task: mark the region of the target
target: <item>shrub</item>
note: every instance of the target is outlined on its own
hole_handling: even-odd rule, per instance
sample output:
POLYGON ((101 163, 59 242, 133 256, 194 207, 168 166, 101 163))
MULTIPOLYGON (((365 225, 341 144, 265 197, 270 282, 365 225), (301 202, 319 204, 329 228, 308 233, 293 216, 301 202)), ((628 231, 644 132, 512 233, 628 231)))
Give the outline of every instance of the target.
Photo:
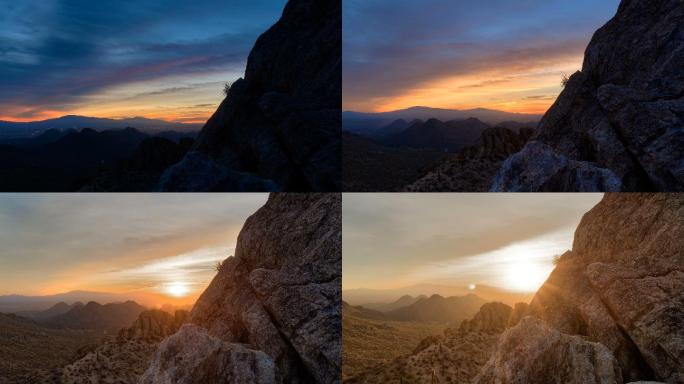
POLYGON ((564 74, 562 75, 561 84, 563 87, 564 88, 566 87, 570 79, 568 75, 566 74, 564 74))
POLYGON ((225 83, 224 85, 223 92, 226 97, 228 96, 231 86, 231 84, 229 83, 225 83))

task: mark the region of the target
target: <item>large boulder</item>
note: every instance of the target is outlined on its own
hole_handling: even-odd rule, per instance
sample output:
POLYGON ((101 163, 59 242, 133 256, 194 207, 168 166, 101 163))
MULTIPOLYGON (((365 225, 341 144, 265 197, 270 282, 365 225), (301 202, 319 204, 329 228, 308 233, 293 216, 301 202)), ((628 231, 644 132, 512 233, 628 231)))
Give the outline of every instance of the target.
POLYGON ((265 384, 276 384, 276 373, 274 361, 263 352, 252 350, 240 344, 225 342, 208 334, 206 330, 192 325, 186 325, 177 333, 163 341, 152 363, 140 381, 141 384, 175 384, 179 383, 188 384, 201 384, 205 383, 222 384, 246 383, 265 384), (185 364, 176 364, 182 360, 185 364))
MULTIPOLYGON (((216 276, 197 302, 191 313, 191 323, 205 330, 207 335, 223 343, 243 345, 251 350, 261 352, 273 360, 276 382, 293 383, 337 383, 340 378, 341 338, 341 196, 337 194, 272 194, 265 206, 247 220, 239 236, 235 254, 222 263, 216 276)), ((182 366, 195 363, 176 357, 195 352, 184 351, 181 344, 163 344, 157 354, 156 361, 146 375, 149 383, 166 383, 165 371, 176 370, 189 373, 196 368, 182 366), (155 367, 166 366, 163 371, 155 367)), ((246 383, 261 381, 239 381, 246 383)))
POLYGON ((544 117, 533 140, 519 153, 509 158, 501 168, 492 186, 493 191, 679 191, 684 190, 684 68, 684 3, 680 0, 623 0, 615 17, 603 27, 597 31, 587 49, 582 70, 571 76, 560 96, 544 117))
POLYGON ((341 0, 290 0, 286 6, 281 19, 258 39, 249 56, 244 78, 232 84, 225 99, 203 128, 195 144, 185 159, 168 169, 161 177, 158 189, 166 191, 278 191, 341 191, 341 0))
POLYGON ((512 384, 535 383, 592 384, 622 384, 621 372, 614 357, 606 347, 599 343, 590 342, 579 336, 566 335, 546 325, 540 320, 530 317, 521 319, 518 325, 504 332, 497 344, 494 354, 473 382, 477 384, 512 384))

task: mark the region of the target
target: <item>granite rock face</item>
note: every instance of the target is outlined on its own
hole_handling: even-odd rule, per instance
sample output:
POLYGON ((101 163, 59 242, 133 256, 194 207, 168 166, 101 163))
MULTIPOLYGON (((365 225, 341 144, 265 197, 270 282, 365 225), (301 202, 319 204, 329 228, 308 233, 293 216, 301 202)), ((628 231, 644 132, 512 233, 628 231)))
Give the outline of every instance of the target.
MULTIPOLYGON (((580 336, 587 341, 604 345, 612 355, 624 381, 658 381, 670 383, 684 383, 684 255, 684 196, 677 194, 607 194, 601 202, 584 216, 575 234, 573 249, 562 256, 546 283, 540 288, 526 313, 544 322, 545 326, 567 335, 580 336)), ((524 352, 518 358, 509 354, 509 366, 530 369, 523 360, 529 359, 524 352)), ((504 371, 490 370, 487 377, 501 377, 504 371)), ((519 374, 531 375, 531 371, 519 374)))
POLYGON ((497 191, 684 191, 684 60, 684 3, 679 0, 623 0, 615 17, 603 27, 597 31, 587 49, 582 70, 571 76, 564 90, 544 117, 533 140, 519 153, 509 158, 501 168, 491 189, 497 191))
POLYGON ((248 383, 263 384, 276 384, 275 362, 263 352, 252 350, 243 345, 235 343, 228 343, 210 335, 205 329, 192 325, 184 325, 179 332, 163 341, 151 365, 140 380, 141 384, 209 383, 220 384, 248 383), (184 364, 176 364, 180 360, 184 364))
POLYGON ((494 302, 483 305, 478 313, 471 319, 463 321, 460 326, 459 330, 463 332, 474 332, 501 333, 508 327, 509 320, 512 314, 512 308, 506 304, 494 302))
POLYGON ((621 372, 614 357, 606 347, 599 343, 588 342, 579 336, 567 335, 551 328, 538 319, 527 317, 522 319, 518 325, 508 330, 501 336, 493 355, 474 380, 475 384, 550 383, 585 384, 613 384, 622 382, 621 372))
MULTIPOLYGON (((276 383, 337 383, 340 379, 341 345, 341 196, 337 194, 272 194, 265 206, 247 220, 239 236, 235 255, 225 260, 215 278, 198 300, 190 316, 196 333, 202 333, 214 343, 229 344, 220 347, 221 351, 236 343, 252 351, 250 359, 257 359, 256 352, 262 354, 273 362, 273 370, 276 383)), ((192 381, 193 363, 175 357, 196 353, 192 351, 185 351, 182 343, 166 343, 161 346, 146 376, 146 383, 166 383, 168 371, 184 372, 189 383, 203 383, 207 381, 192 381)), ((261 382, 263 375, 259 374, 243 383, 261 382)), ((222 364, 224 360, 212 360, 211 364, 222 364)), ((191 350, 197 346, 187 345, 191 350)))
POLYGON ((258 39, 249 56, 244 78, 233 83, 225 99, 204 127, 189 154, 180 162, 166 170, 160 180, 158 189, 165 191, 341 191, 341 0, 290 0, 286 6, 281 19, 258 39))

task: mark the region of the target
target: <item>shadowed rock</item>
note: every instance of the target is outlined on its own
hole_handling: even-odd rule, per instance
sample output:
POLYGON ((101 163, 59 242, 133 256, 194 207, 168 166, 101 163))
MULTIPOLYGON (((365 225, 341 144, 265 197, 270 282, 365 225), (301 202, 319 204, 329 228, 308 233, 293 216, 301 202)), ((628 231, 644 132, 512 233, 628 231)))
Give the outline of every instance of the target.
POLYGON ((226 98, 203 128, 191 152, 179 163, 169 168, 161 177, 159 189, 167 191, 279 191, 341 191, 341 0, 291 0, 286 6, 281 19, 258 39, 249 56, 245 77, 232 84, 226 98))
POLYGON ((542 120, 537 134, 523 150, 505 161, 492 186, 493 191, 684 191, 684 70, 684 3, 680 0, 623 0, 615 17, 596 33, 586 51, 582 71, 571 76, 564 90, 542 120))

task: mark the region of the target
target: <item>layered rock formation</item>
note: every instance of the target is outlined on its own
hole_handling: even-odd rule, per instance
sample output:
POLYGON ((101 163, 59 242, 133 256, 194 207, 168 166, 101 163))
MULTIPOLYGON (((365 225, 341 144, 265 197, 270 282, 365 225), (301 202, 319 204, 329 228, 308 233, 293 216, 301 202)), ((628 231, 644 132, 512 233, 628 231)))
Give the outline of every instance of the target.
POLYGON ((249 57, 245 77, 232 84, 226 98, 203 128, 195 145, 182 161, 168 169, 161 178, 159 189, 167 191, 216 191, 220 190, 241 191, 255 190, 318 191, 341 191, 341 0, 291 0, 286 6, 281 19, 258 39, 249 57))
POLYGON ((520 152, 509 158, 501 168, 491 188, 497 191, 684 191, 684 60, 684 3, 679 0, 623 0, 615 17, 596 33, 587 49, 582 70, 571 77, 562 93, 543 119, 533 140, 520 152))
POLYGON ((684 383, 684 227, 684 196, 676 194, 609 194, 593 209, 584 216, 576 232, 573 249, 562 256, 556 268, 534 298, 527 313, 542 322, 526 319, 503 336, 492 359, 480 377, 479 383, 517 383, 533 377, 544 382, 581 382, 614 383, 655 380, 670 383, 684 383), (557 342, 549 345, 549 337, 557 342), (513 354, 512 345, 517 345, 513 354))
POLYGON ((239 377, 242 383, 337 383, 340 377, 341 309, 341 196, 336 194, 276 194, 271 196, 266 204, 247 220, 239 236, 235 256, 224 261, 218 274, 199 299, 192 311, 191 323, 161 345, 143 379, 144 383, 173 383, 182 378, 184 383, 234 383, 239 377))
POLYGON ((488 128, 483 132, 477 145, 466 148, 459 153, 443 160, 436 166, 416 181, 404 188, 406 192, 436 192, 445 191, 464 192, 487 191, 496 173, 505 159, 509 156, 521 150, 533 134, 533 130, 529 128, 521 128, 518 132, 502 127, 488 128))
POLYGON ((484 383, 553 383, 576 384, 614 384, 620 382, 622 378, 616 360, 607 348, 601 344, 589 342, 578 336, 566 335, 545 325, 542 321, 531 317, 522 318, 520 325, 505 332, 498 343, 493 355, 473 382, 477 384, 484 383))

